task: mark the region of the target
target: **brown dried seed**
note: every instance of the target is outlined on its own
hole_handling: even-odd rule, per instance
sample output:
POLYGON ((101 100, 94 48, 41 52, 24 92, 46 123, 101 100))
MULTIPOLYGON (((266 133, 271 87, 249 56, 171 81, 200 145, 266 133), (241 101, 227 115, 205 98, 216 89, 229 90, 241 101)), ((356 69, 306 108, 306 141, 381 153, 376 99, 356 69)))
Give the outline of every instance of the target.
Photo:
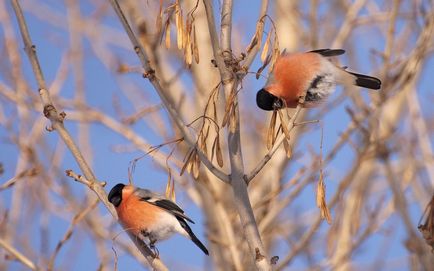
POLYGON ((256 27, 256 30, 254 35, 251 40, 251 41, 246 50, 248 54, 250 52, 256 45, 261 46, 261 40, 259 38, 259 32, 262 31, 262 28, 260 23, 258 23, 256 27))
POLYGON ((182 176, 184 172, 188 167, 190 163, 190 162, 193 152, 194 149, 192 147, 186 157, 185 162, 182 168, 181 167, 180 176, 182 176))
POLYGON ((183 47, 183 34, 184 36, 183 29, 183 24, 182 11, 180 7, 179 1, 176 2, 175 13, 175 20, 177 31, 177 46, 180 51, 183 47))
POLYGON ((219 136, 217 134, 216 141, 216 156, 217 162, 220 167, 223 167, 224 163, 223 162, 222 152, 219 140, 219 136))
POLYGON ((166 49, 169 49, 171 45, 171 38, 170 34, 171 36, 170 27, 170 23, 168 23, 166 24, 165 35, 165 45, 166 49))
POLYGON ((201 162, 196 150, 194 157, 194 163, 191 163, 195 165, 191 167, 193 168, 192 169, 193 176, 196 180, 199 176, 200 170, 200 166, 201 162))
POLYGON ((285 138, 286 136, 287 140, 290 140, 290 133, 287 127, 287 126, 286 122, 287 123, 284 118, 284 116, 282 112, 282 110, 278 110, 279 115, 281 123, 282 130, 285 135, 285 138))
POLYGON ((196 63, 198 64, 200 60, 199 53, 199 51, 198 46, 196 33, 195 26, 193 26, 193 52, 194 58, 196 63))
POLYGON ((205 128, 206 132, 205 131, 204 135, 202 139, 203 142, 205 142, 209 135, 210 130, 210 126, 208 123, 206 126, 206 130, 205 128))
POLYGON ((332 220, 331 218, 330 211, 326 203, 325 194, 325 187, 322 173, 320 173, 319 181, 317 186, 316 195, 316 201, 317 205, 320 209, 321 213, 321 217, 326 220, 330 225, 332 220))
POLYGON ((188 48, 191 42, 190 36, 191 28, 191 20, 190 22, 189 17, 187 17, 185 25, 185 29, 184 27, 182 34, 183 34, 183 48, 186 50, 190 50, 192 49, 188 48))
POLYGON ((274 40, 272 52, 271 62, 270 67, 270 71, 272 71, 275 63, 280 55, 281 53, 280 54, 279 44, 278 40, 277 35, 275 35, 274 40))
POLYGON ((163 28, 162 21, 163 13, 162 2, 160 2, 160 6, 159 13, 157 16, 156 21, 156 29, 157 29, 156 33, 159 34, 156 36, 159 36, 162 31, 162 26, 163 28))
POLYGON ((228 124, 231 111, 232 111, 232 106, 229 102, 229 98, 225 108, 225 111, 222 123, 223 128, 224 127, 228 124))
POLYGON ((277 116, 277 111, 273 111, 272 117, 271 118, 269 127, 267 137, 267 149, 270 150, 274 144, 275 140, 275 128, 277 116))
POLYGON ((212 162, 214 158, 214 156, 216 152, 216 144, 217 138, 215 138, 213 142, 213 143, 211 151, 211 156, 210 161, 212 162))
MULTIPOLYGON (((217 114, 216 102, 214 100, 213 102, 213 107, 212 105, 213 109, 213 118, 216 123, 218 123, 217 114)), ((218 132, 218 127, 216 127, 216 132, 218 132)))
POLYGON ((263 63, 265 62, 269 49, 271 34, 271 33, 270 31, 267 35, 266 41, 263 47, 263 50, 262 50, 260 58, 263 63))
POLYGON ((286 154, 287 158, 290 158, 292 154, 292 150, 290 146, 289 141, 285 138, 283 142, 284 147, 286 154))
POLYGON ((261 67, 257 70, 256 75, 256 79, 259 79, 260 76, 263 71, 267 66, 270 62, 272 57, 270 53, 265 60, 265 61, 261 67))
POLYGON ((168 179, 167 181, 165 193, 166 197, 167 198, 175 202, 176 201, 175 188, 175 184, 173 179, 172 178, 171 171, 169 167, 168 172, 168 179))
POLYGON ((234 108, 231 112, 230 117, 230 124, 229 122, 230 127, 229 127, 231 132, 234 133, 235 133, 236 129, 236 115, 235 110, 234 108))
POLYGON ((189 68, 192 63, 193 58, 192 53, 191 46, 187 45, 185 48, 184 55, 185 59, 185 63, 186 63, 189 68))

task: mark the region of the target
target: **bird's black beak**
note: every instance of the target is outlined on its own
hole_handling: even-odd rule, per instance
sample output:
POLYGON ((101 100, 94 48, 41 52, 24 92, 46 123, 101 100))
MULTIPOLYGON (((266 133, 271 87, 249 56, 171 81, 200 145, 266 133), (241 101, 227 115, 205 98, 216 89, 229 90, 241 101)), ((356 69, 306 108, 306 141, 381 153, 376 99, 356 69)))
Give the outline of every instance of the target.
POLYGON ((109 202, 110 202, 116 207, 118 207, 120 204, 122 200, 122 189, 126 186, 123 184, 119 183, 113 187, 109 193, 108 198, 109 202))
POLYGON ((280 109, 284 107, 284 104, 282 99, 276 97, 276 98, 273 104, 273 109, 276 110, 280 109))

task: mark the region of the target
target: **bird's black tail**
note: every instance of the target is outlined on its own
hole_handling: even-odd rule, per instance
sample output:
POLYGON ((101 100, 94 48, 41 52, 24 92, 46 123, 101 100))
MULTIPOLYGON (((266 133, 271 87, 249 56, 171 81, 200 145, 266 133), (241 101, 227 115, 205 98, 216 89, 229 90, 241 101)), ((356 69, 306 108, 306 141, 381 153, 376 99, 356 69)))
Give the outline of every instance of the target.
POLYGON ((207 249, 202 243, 195 235, 189 226, 184 219, 180 218, 181 217, 176 217, 183 228, 188 234, 193 242, 207 255, 209 255, 209 253, 207 249))
POLYGON ((355 82, 356 85, 362 87, 377 90, 381 88, 381 80, 377 78, 366 75, 350 72, 346 71, 350 74, 356 77, 355 82))

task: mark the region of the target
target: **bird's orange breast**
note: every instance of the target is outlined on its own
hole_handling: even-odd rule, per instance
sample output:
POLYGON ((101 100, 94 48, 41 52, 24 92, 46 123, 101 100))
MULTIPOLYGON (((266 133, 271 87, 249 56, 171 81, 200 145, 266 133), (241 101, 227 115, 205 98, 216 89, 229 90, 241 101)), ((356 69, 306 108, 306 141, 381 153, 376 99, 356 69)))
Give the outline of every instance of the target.
POLYGON ((158 212, 162 211, 160 208, 144 201, 140 201, 140 200, 134 197, 130 197, 123 200, 120 206, 116 209, 120 220, 124 228, 135 235, 139 235, 142 230, 146 230, 154 223, 158 222, 158 212))
POLYGON ((314 53, 296 53, 289 55, 280 57, 276 62, 274 67, 275 85, 270 91, 273 95, 285 99, 289 105, 290 104, 297 103, 298 99, 309 86, 311 81, 315 78, 321 67, 321 56, 314 53))

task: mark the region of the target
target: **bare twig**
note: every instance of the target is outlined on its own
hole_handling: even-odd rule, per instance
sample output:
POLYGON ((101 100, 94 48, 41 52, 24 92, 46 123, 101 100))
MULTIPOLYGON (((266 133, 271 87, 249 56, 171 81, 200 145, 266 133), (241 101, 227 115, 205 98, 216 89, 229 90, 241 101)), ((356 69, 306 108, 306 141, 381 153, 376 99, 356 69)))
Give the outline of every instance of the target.
POLYGON ((0 191, 7 189, 13 186, 16 182, 25 177, 27 177, 34 176, 38 174, 38 169, 36 168, 30 168, 32 169, 28 169, 21 172, 12 178, 0 185, 0 191))
POLYGON ((37 266, 29 259, 13 247, 4 240, 0 238, 0 246, 2 247, 24 265, 32 270, 37 270, 37 266))

